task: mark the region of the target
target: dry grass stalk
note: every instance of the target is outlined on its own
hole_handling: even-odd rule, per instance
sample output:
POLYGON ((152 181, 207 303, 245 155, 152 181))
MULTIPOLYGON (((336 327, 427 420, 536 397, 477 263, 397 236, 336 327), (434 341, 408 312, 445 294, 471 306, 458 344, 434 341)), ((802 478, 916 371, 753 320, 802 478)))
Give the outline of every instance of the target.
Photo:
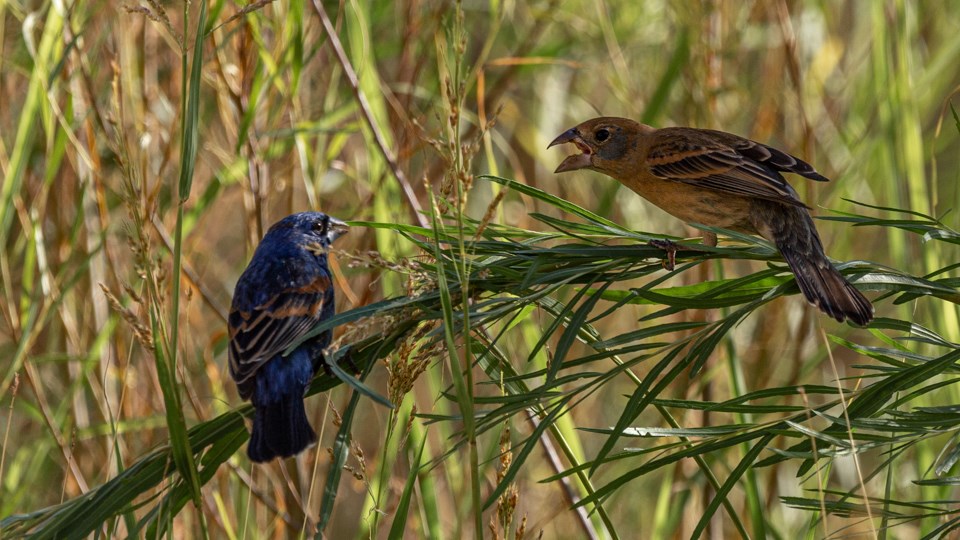
MULTIPOLYGON (((495 513, 491 515, 488 526, 492 537, 497 540, 506 539, 509 532, 510 526, 513 521, 519 499, 519 490, 515 484, 511 483, 498 498, 495 513)), ((512 462, 513 456, 511 449, 510 435, 511 431, 509 425, 505 425, 499 441, 500 457, 497 472, 497 486, 503 481, 512 462)), ((523 536, 526 524, 526 516, 524 515, 520 525, 517 529, 515 539, 520 540, 523 536)))

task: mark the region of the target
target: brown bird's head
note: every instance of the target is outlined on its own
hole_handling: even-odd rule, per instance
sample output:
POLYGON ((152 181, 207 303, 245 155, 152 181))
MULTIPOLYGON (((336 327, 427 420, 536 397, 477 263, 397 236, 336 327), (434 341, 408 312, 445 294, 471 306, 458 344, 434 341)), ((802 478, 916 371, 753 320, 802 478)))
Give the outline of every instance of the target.
POLYGON ((560 144, 573 143, 582 153, 566 157, 557 168, 555 173, 584 169, 594 170, 618 179, 629 175, 636 167, 634 156, 640 149, 640 137, 653 131, 653 128, 625 118, 611 117, 599 117, 584 122, 564 132, 551 142, 548 148, 560 144))

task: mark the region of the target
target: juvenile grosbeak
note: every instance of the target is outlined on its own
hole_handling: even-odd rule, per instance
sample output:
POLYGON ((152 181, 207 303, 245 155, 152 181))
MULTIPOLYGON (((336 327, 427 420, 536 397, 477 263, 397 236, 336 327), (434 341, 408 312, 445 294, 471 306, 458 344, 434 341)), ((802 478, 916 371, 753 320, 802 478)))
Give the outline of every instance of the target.
POLYGON ((318 368, 325 365, 324 350, 331 342, 331 330, 303 342, 285 358, 282 352, 320 322, 333 316, 335 311, 334 292, 326 252, 335 239, 347 231, 347 224, 318 212, 305 212, 288 216, 272 226, 261 241, 250 263, 237 282, 228 321, 230 340, 229 354, 230 372, 243 399, 251 399, 255 409, 253 427, 247 453, 252 462, 265 462, 275 458, 295 455, 316 441, 316 435, 306 417, 303 400, 304 392, 318 368))
MULTIPOLYGON (((809 164, 780 150, 726 132, 682 127, 656 129, 625 118, 601 117, 589 120, 559 135, 548 147, 565 143, 573 143, 582 152, 563 159, 555 173, 588 168, 612 177, 670 214, 684 221, 759 235, 775 244, 795 275, 800 289, 808 301, 838 321, 848 320, 863 326, 873 318, 872 304, 836 270, 827 258, 807 206, 800 201, 797 194, 780 173, 791 172, 816 181, 828 181, 809 164)), ((704 243, 716 246, 716 235, 704 231, 704 243)))

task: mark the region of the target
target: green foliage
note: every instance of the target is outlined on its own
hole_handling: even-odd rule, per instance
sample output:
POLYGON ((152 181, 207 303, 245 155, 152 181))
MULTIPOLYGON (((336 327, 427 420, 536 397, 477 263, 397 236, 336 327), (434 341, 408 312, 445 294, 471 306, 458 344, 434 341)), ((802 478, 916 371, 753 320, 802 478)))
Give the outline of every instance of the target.
MULTIPOLYGON (((603 513, 605 500, 660 469, 687 458, 707 458, 744 443, 751 445, 716 491, 695 532, 700 533, 748 469, 794 460, 800 476, 841 456, 886 452, 897 458, 913 445, 960 428, 960 411, 955 407, 919 407, 914 405, 956 379, 931 382, 938 375, 960 371, 960 345, 945 340, 934 331, 881 318, 871 327, 909 338, 894 349, 866 347, 841 339, 840 344, 881 362, 861 386, 786 386, 768 389, 720 403, 663 398, 664 390, 698 374, 692 372, 746 315, 781 296, 798 294, 787 269, 780 264, 775 271, 787 279, 770 281, 770 270, 760 270, 757 275, 713 281, 707 286, 677 288, 650 286, 622 289, 656 294, 661 309, 645 319, 643 329, 605 340, 596 328, 605 318, 620 316, 616 306, 599 309, 599 302, 633 300, 628 294, 610 298, 607 288, 661 271, 660 250, 634 241, 645 233, 609 233, 602 217, 582 222, 577 234, 540 233, 501 225, 480 231, 477 222, 464 221, 463 236, 479 238, 466 244, 473 295, 469 314, 461 311, 449 300, 463 294, 456 268, 464 265, 459 249, 436 234, 432 237, 414 234, 410 227, 376 223, 435 253, 435 259, 420 261, 421 268, 442 287, 348 311, 317 327, 316 331, 371 318, 391 319, 394 330, 385 337, 377 336, 351 347, 351 358, 370 371, 376 359, 393 353, 403 337, 418 326, 436 320, 447 330, 426 337, 456 348, 469 319, 478 372, 500 387, 501 393, 476 398, 475 422, 478 433, 485 433, 531 410, 539 417, 538 428, 514 447, 512 465, 486 497, 486 508, 495 502, 533 458, 539 439, 593 393, 607 392, 617 376, 648 362, 655 362, 627 402, 617 407, 621 415, 613 429, 585 426, 584 430, 604 436, 604 446, 595 458, 582 461, 548 481, 599 469, 618 468, 617 476, 577 502, 603 513), (654 404, 665 418, 688 409, 718 412, 749 411, 756 420, 749 423, 718 423, 702 428, 638 427, 635 421, 654 404), (497 345, 521 330, 515 321, 542 309, 553 320, 526 359, 509 359, 497 345), (693 305, 706 308, 740 307, 714 322, 672 323, 672 315, 693 305), (827 400, 811 408, 761 405, 769 399, 788 404, 791 398, 820 395, 827 400), (547 341, 555 344, 547 369, 524 372, 547 341), (624 449, 620 439, 650 440, 644 449, 624 449), (937 357, 920 353, 926 344, 944 351, 937 357), (687 335, 656 343, 648 340, 680 333, 687 335), (577 342, 586 347, 581 355, 571 352, 577 342), (838 389, 842 389, 846 407, 839 407, 838 389), (568 290, 569 300, 557 301, 568 290)), ((161 507, 179 508, 191 497, 172 467, 170 451, 156 451, 88 495, 38 513, 6 519, 3 527, 11 533, 27 529, 47 537, 91 532, 96 525, 126 511, 130 501, 152 490, 164 477, 175 480, 145 519, 152 523, 161 507)), ((246 431, 239 419, 250 412, 247 406, 192 428, 188 437, 205 481, 246 439, 246 431)), ((336 460, 323 494, 319 524, 325 526, 332 510, 360 396, 366 392, 354 390, 333 447, 336 460)), ((900 272, 863 264, 844 270, 866 289, 883 290, 889 295, 914 294, 922 278, 903 280, 900 272)), ((775 254, 758 255, 756 246, 732 246, 703 251, 680 251, 682 262, 675 274, 692 271, 687 262, 747 258, 778 262, 775 254)), ((861 515, 866 509, 843 502, 860 496, 857 488, 835 494, 828 510, 845 515, 861 515)), ((891 514, 900 521, 942 515, 945 501, 891 514)), ((468 443, 465 432, 455 429, 448 453, 468 443)), ((422 415, 431 422, 460 423, 462 416, 422 415)), ((338 379, 326 376, 310 392, 331 389, 338 379)), ((784 503, 797 507, 812 504, 810 499, 786 497, 784 503)), ((591 213, 564 201, 563 207, 589 219, 591 213)), ((560 203, 548 194, 537 194, 544 204, 560 203)), ((932 296, 949 287, 930 285, 927 294, 932 296)), ((949 480, 918 482, 922 485, 949 485, 949 480)), ((930 228, 914 228, 914 234, 930 234, 930 228)), ((452 400, 457 388, 450 387, 444 396, 452 400)), ((947 445, 951 455, 960 455, 956 445, 947 445)), ((732 512, 727 518, 739 523, 739 516, 732 512)), ((884 465, 866 475, 882 474, 884 465)), ((489 178, 510 187, 509 180, 489 178)), ((884 504, 905 505, 895 499, 884 504)))

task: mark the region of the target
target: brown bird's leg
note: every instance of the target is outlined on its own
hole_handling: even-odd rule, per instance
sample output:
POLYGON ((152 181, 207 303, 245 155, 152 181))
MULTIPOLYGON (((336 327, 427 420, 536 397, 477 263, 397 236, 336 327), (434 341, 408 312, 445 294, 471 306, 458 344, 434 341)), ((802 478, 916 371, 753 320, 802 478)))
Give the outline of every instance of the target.
POLYGON ((648 242, 648 245, 664 250, 666 253, 666 259, 662 261, 663 268, 669 271, 674 270, 676 253, 680 247, 677 244, 669 240, 663 239, 655 239, 648 242))
MULTIPOLYGON (((674 242, 664 239, 656 239, 648 242, 648 245, 664 250, 667 257, 662 263, 664 268, 669 271, 674 270, 676 253, 681 247, 674 242)), ((702 231, 702 243, 707 246, 716 248, 718 239, 716 234, 708 231, 702 231)))

